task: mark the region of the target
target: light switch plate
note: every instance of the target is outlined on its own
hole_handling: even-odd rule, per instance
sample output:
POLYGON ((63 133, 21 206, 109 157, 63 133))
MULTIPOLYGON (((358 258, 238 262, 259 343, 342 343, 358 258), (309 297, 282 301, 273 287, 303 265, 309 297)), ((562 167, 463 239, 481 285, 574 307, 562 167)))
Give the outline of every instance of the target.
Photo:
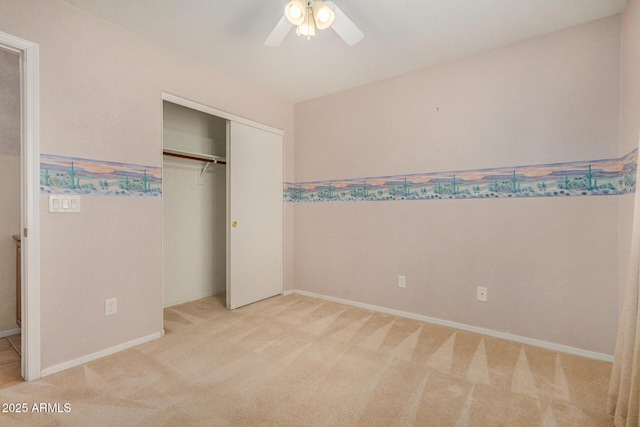
POLYGON ((80 212, 80 196, 76 195, 49 195, 49 213, 76 213, 80 212))

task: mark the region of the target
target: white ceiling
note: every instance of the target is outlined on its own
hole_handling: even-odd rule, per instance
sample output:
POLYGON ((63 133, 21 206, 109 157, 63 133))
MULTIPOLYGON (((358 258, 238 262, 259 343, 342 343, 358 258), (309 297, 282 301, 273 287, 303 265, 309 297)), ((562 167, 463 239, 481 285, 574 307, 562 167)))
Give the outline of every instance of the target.
POLYGON ((335 0, 335 2, 365 34, 365 39, 350 48, 330 29, 319 31, 311 41, 297 37, 293 29, 280 47, 267 47, 262 44, 282 15, 288 0, 63 0, 69 4, 161 44, 180 51, 221 72, 293 102, 299 102, 498 47, 621 12, 627 0, 335 0))

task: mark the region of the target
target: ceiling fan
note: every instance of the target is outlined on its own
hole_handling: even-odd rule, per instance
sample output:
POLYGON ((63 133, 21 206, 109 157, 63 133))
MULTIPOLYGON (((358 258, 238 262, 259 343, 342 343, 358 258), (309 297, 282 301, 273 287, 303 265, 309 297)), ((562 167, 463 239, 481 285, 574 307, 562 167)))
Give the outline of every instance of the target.
POLYGON ((296 26, 296 34, 299 36, 305 36, 308 40, 315 35, 315 29, 322 30, 331 27, 345 42, 348 46, 352 46, 359 42, 365 36, 362 32, 332 1, 312 0, 292 0, 286 5, 284 14, 265 41, 264 44, 268 46, 279 46, 290 31, 292 26, 296 26))

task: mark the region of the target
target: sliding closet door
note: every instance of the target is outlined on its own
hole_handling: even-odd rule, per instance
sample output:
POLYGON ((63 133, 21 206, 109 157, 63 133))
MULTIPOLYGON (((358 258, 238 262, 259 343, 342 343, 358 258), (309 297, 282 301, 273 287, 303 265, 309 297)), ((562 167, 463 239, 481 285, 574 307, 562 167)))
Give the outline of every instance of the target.
POLYGON ((282 196, 283 162, 283 135, 235 122, 229 122, 227 155, 228 191, 228 212, 227 305, 230 310, 282 293, 283 289, 283 205, 282 196))

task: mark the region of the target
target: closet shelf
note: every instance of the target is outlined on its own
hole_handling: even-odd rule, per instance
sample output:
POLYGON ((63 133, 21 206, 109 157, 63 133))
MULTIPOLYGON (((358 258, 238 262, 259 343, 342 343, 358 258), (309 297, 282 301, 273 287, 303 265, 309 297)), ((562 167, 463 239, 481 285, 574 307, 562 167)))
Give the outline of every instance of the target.
POLYGON ((202 161, 210 163, 219 164, 226 164, 226 158, 207 154, 195 153, 173 149, 163 148, 163 155, 171 156, 176 157, 187 159, 202 161))

